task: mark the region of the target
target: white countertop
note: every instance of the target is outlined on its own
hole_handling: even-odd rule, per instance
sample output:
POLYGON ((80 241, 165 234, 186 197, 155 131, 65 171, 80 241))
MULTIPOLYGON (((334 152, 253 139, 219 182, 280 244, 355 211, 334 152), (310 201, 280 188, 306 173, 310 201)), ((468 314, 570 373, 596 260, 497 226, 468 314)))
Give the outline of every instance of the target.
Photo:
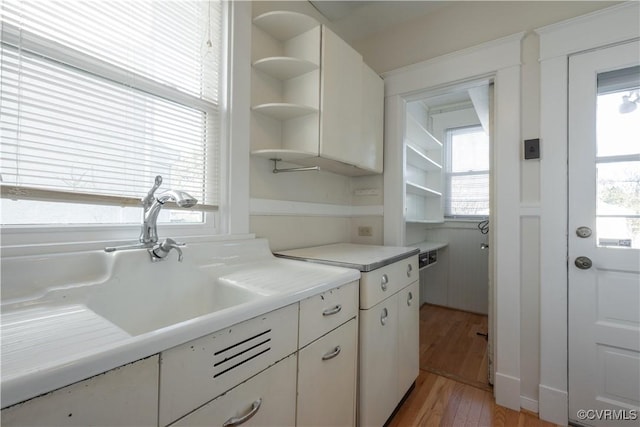
POLYGON ((311 260, 330 265, 357 269, 363 272, 371 271, 380 267, 420 253, 416 248, 408 247, 379 246, 344 243, 334 244, 277 252, 275 256, 304 261, 311 260))
POLYGON ((359 279, 361 275, 355 270, 312 264, 306 264, 272 257, 265 239, 256 239, 248 242, 248 255, 244 257, 242 244, 220 249, 221 256, 207 258, 208 265, 202 266, 221 281, 245 288, 262 295, 255 300, 136 336, 132 336, 81 304, 76 303, 52 305, 2 303, 2 362, 1 395, 3 408, 143 358, 296 302, 311 296, 359 279))

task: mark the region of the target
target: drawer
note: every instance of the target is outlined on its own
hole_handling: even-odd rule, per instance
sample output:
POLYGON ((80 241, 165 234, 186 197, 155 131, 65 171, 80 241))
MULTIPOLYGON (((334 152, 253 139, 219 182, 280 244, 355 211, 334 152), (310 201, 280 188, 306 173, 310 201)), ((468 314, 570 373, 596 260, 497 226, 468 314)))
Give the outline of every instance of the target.
POLYGON ((299 352, 297 422, 297 427, 308 426, 355 426, 356 373, 357 369, 357 319, 352 319, 345 324, 310 344, 299 352))
POLYGON ((246 321, 201 338, 173 348, 161 353, 160 380, 160 406, 159 421, 160 425, 167 425, 258 373, 297 350, 298 314, 298 303, 283 308, 246 321))
POLYGON ((360 309, 369 309, 413 282, 419 279, 419 263, 418 254, 372 271, 362 273, 360 284, 360 309))
POLYGON ((171 427, 240 425, 244 427, 257 426, 295 426, 296 372, 296 355, 292 355, 283 360, 183 418, 178 421, 171 427), (246 416, 246 421, 241 420, 246 416))
POLYGON ((358 310, 358 281, 350 283, 306 299, 300 302, 300 318, 299 347, 301 348, 352 318, 357 316, 358 310))

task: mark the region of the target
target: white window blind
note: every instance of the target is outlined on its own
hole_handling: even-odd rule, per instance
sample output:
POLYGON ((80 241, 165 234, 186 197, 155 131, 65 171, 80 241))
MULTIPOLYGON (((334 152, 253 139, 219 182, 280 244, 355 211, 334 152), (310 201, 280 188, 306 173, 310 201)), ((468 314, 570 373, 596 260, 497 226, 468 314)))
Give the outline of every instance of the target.
POLYGON ((489 215, 489 138, 481 126, 472 126, 470 127, 455 128, 447 130, 446 153, 446 160, 445 164, 447 188, 445 200, 445 217, 484 217, 489 215))
POLYGON ((218 203, 218 169, 221 111, 223 34, 222 5, 220 1, 69 1, 55 2, 3 0, 1 13, 2 31, 0 84, 1 174, 3 197, 125 205, 134 204, 148 191, 156 175, 163 175, 163 189, 172 188, 186 191, 198 199, 203 209, 213 209, 218 203))

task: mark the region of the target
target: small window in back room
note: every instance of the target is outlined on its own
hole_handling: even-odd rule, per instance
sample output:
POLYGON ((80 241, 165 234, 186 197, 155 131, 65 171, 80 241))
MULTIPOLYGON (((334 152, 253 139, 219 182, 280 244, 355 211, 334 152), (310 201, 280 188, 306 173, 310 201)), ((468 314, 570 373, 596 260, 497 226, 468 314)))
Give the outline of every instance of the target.
POLYGON ((490 167, 489 144, 489 138, 481 125, 448 129, 446 133, 446 151, 445 172, 446 186, 445 209, 445 216, 451 218, 466 218, 487 217, 489 213, 489 173, 490 167))

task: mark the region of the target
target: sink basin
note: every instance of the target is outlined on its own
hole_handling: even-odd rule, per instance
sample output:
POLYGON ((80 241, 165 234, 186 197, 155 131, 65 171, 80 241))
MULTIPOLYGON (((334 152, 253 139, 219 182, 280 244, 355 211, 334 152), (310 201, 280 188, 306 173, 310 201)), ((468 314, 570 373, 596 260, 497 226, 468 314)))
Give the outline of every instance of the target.
POLYGON ((255 300, 259 295, 248 290, 221 282, 187 261, 180 263, 173 257, 161 262, 151 263, 146 253, 133 255, 125 252, 118 255, 111 277, 87 293, 88 297, 85 303, 88 308, 133 336, 142 334, 255 300))

